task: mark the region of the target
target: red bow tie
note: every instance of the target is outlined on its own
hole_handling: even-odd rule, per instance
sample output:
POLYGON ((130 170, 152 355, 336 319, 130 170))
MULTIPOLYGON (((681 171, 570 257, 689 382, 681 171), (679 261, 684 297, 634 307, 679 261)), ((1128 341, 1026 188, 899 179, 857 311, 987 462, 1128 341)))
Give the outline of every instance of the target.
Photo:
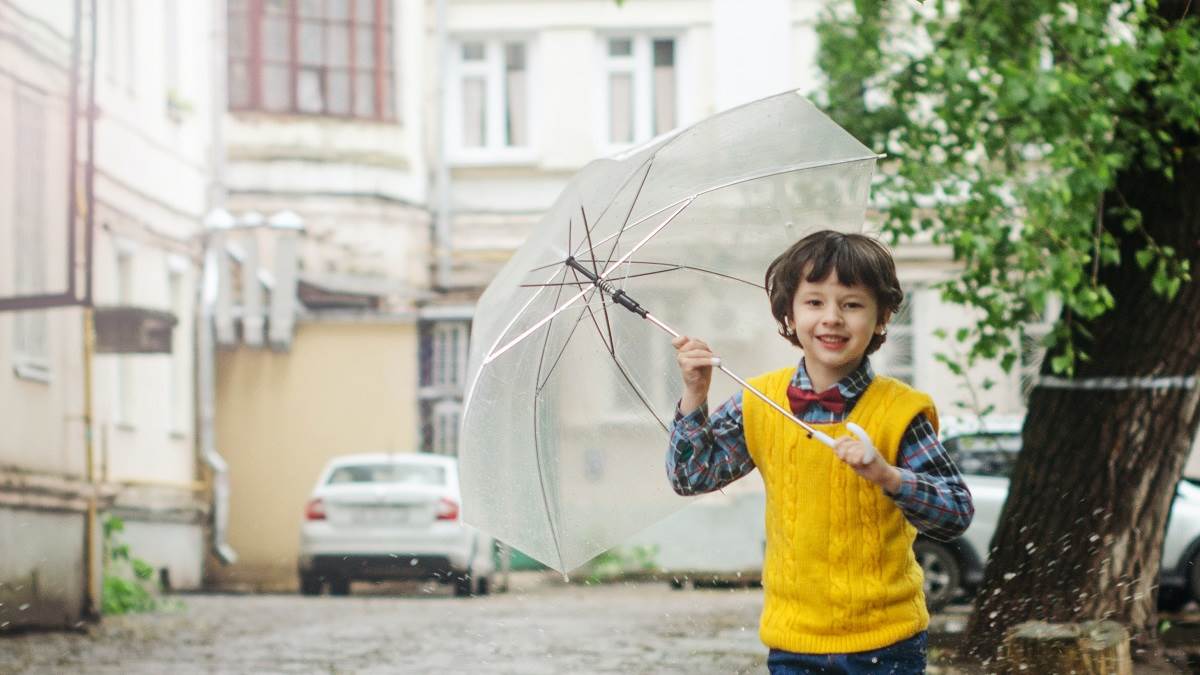
POLYGON ((800 416, 814 403, 819 404, 831 413, 840 414, 845 408, 845 401, 838 387, 832 387, 819 394, 807 389, 803 389, 789 385, 787 394, 793 414, 800 416))

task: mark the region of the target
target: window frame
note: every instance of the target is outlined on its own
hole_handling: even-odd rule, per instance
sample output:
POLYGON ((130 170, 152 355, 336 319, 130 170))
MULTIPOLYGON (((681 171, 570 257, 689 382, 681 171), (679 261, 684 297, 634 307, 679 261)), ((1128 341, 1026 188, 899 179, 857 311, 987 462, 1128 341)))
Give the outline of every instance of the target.
POLYGON ((301 17, 298 0, 284 0, 288 40, 286 65, 288 73, 288 106, 278 110, 268 107, 265 101, 265 68, 274 62, 264 57, 265 3, 271 0, 245 0, 245 11, 228 7, 226 14, 227 29, 231 28, 236 17, 244 22, 247 54, 234 56, 232 48, 226 51, 226 74, 229 83, 228 110, 237 113, 259 113, 363 121, 392 124, 401 122, 397 80, 399 72, 395 57, 399 9, 395 0, 367 0, 373 3, 374 16, 369 24, 361 23, 357 15, 359 2, 349 0, 349 17, 343 20, 326 16, 319 18, 301 17), (349 78, 348 113, 332 113, 327 93, 321 113, 301 109, 299 90, 301 72, 307 64, 302 60, 299 49, 300 32, 302 24, 315 21, 322 26, 322 45, 326 43, 331 25, 345 24, 349 51, 344 67, 330 65, 328 53, 323 54, 320 67, 327 79, 330 69, 344 70, 349 78), (359 74, 369 69, 373 76, 373 112, 369 117, 357 113, 359 74), (372 27, 373 57, 370 67, 360 66, 358 54, 358 30, 366 24, 372 27), (233 70, 236 64, 246 67, 247 100, 245 104, 235 103, 233 70))
POLYGON ((661 40, 672 40, 674 44, 673 65, 675 72, 674 84, 675 122, 674 130, 685 126, 683 110, 684 88, 685 39, 682 31, 676 30, 598 32, 596 42, 597 74, 595 83, 599 112, 595 120, 595 137, 602 154, 615 154, 643 144, 673 130, 663 130, 654 134, 654 62, 654 42, 661 40), (612 121, 609 82, 610 74, 627 71, 633 75, 633 130, 631 142, 614 142, 610 135, 612 121), (609 42, 616 39, 629 39, 632 44, 632 55, 620 57, 609 56, 609 42))
POLYGON ((433 454, 452 456, 457 456, 459 437, 459 429, 462 419, 462 402, 450 399, 437 401, 432 407, 430 414, 431 432, 430 449, 433 454))
POLYGON ((465 385, 468 354, 468 332, 466 323, 459 321, 437 321, 432 324, 430 336, 430 362, 429 385, 435 388, 447 388, 460 389, 465 385), (449 374, 446 370, 453 370, 449 374))
POLYGON ((537 87, 537 43, 531 36, 517 34, 507 35, 487 35, 457 34, 448 39, 446 59, 448 88, 446 92, 447 112, 445 125, 442 131, 448 151, 448 160, 455 165, 528 164, 536 163, 537 129, 535 94, 537 87), (514 42, 524 46, 526 83, 523 103, 526 111, 524 135, 527 143, 517 146, 504 144, 505 114, 508 100, 505 88, 506 59, 505 48, 514 42), (484 145, 477 147, 465 146, 462 133, 465 113, 461 85, 466 76, 484 76, 485 84, 485 126, 484 145), (481 43, 484 48, 484 60, 478 64, 465 62, 462 57, 462 47, 469 43, 481 43))

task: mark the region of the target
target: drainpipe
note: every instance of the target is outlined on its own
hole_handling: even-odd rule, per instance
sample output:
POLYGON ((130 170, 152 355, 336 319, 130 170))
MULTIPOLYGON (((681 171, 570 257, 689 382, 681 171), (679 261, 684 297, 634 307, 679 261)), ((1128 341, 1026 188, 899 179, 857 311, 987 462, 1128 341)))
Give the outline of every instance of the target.
POLYGON ((447 31, 447 0, 436 0, 436 22, 437 76, 435 80, 435 109, 429 120, 436 129, 435 155, 436 161, 435 177, 437 202, 434 226, 434 249, 435 257, 434 286, 441 291, 450 287, 451 246, 450 203, 451 181, 447 158, 447 134, 446 115, 449 107, 447 102, 448 88, 445 83, 448 75, 449 51, 447 31))
POLYGON ((237 554, 225 540, 229 514, 229 487, 228 464, 216 450, 215 427, 215 362, 216 354, 214 323, 218 284, 218 256, 224 255, 224 231, 234 226, 234 218, 224 209, 213 209, 205 219, 205 252, 196 337, 197 369, 197 394, 200 457, 212 472, 212 499, 213 518, 211 538, 212 549, 222 563, 231 564, 237 561, 237 554))
POLYGON ((210 153, 211 175, 208 198, 210 210, 204 221, 205 253, 196 333, 198 433, 200 457, 212 472, 212 522, 211 543, 212 551, 223 564, 231 564, 237 561, 237 554, 225 540, 229 516, 229 485, 228 464, 216 449, 215 418, 215 358, 214 319, 217 290, 218 255, 223 255, 223 231, 234 226, 234 219, 224 208, 226 200, 225 177, 224 117, 226 109, 227 50, 226 41, 227 8, 225 0, 214 0, 211 4, 211 43, 210 153))

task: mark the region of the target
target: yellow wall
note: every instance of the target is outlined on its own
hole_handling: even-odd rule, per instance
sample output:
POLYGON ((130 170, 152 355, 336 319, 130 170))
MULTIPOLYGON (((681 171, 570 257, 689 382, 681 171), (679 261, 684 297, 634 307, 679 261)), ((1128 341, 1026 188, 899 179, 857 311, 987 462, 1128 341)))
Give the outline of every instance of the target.
POLYGON ((351 453, 388 451, 409 452, 417 450, 418 337, 415 323, 299 322, 290 353, 242 348, 218 354, 216 422, 218 451, 228 460, 231 490, 228 541, 239 557, 232 566, 209 564, 208 583, 222 587, 281 589, 295 587, 299 531, 304 505, 322 467, 330 457, 351 453))

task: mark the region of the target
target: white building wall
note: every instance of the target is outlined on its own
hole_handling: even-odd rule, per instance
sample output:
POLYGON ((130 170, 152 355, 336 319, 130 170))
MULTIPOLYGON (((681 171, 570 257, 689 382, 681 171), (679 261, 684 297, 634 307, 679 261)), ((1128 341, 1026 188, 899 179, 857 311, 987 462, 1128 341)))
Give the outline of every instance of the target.
MULTIPOLYGON (((82 411, 82 313, 77 307, 0 313, 0 476, 0 632, 31 626, 70 627, 84 618, 89 602, 86 584, 86 465, 82 411), (17 322, 32 319, 44 322, 43 354, 31 359, 28 353, 18 353, 17 322)), ((15 295, 66 293, 70 45, 73 20, 72 3, 11 0, 0 11, 0 297, 10 299, 15 295), (42 230, 41 287, 19 287, 15 272, 33 253, 17 233, 31 225, 42 230), (19 189, 40 181, 41 204, 26 191, 26 212, 18 212, 19 189)))
POLYGON ((118 491, 111 513, 125 520, 126 541, 148 540, 149 531, 188 544, 174 548, 131 545, 132 554, 167 572, 177 588, 197 587, 205 551, 201 539, 190 534, 200 530, 208 509, 195 456, 194 403, 194 303, 199 275, 200 233, 210 175, 210 69, 212 13, 207 4, 170 0, 150 4, 131 0, 99 0, 95 201, 94 295, 98 306, 124 305, 171 312, 177 317, 171 354, 97 354, 94 359, 94 454, 98 479, 118 491))

